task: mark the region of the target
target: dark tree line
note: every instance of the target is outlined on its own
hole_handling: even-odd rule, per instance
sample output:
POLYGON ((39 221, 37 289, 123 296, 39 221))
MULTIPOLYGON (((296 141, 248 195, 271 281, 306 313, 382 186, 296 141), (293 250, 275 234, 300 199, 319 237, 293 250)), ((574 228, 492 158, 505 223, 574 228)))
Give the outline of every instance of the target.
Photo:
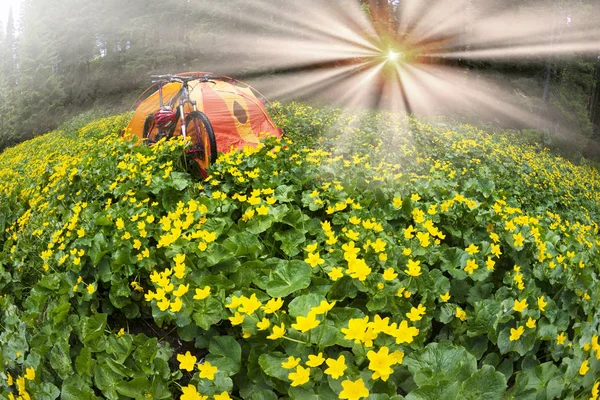
MULTIPOLYGON (((227 2, 229 9, 224 12, 210 0, 25 0, 19 13, 20 21, 16 29, 13 15, 0 31, 0 149, 54 128, 67 119, 89 108, 122 111, 128 108, 142 89, 148 85, 148 76, 151 72, 202 70, 208 65, 223 65, 227 48, 220 48, 240 21, 239 15, 249 0, 231 0, 227 2)), ((541 115, 559 116, 557 125, 541 127, 547 129, 574 130, 588 138, 600 138, 600 58, 573 54, 569 59, 544 57, 526 62, 494 62, 462 60, 457 66, 475 79, 479 73, 491 74, 510 81, 514 90, 526 93, 526 106, 541 115)), ((394 38, 398 30, 403 0, 357 0, 372 20, 379 35, 394 38)), ((556 9, 557 22, 586 11, 586 1, 536 0, 556 9)), ((466 0, 463 25, 467 36, 481 3, 476 0, 466 0)), ((268 33, 274 18, 271 14, 252 28, 268 33)), ((288 0, 262 0, 263 4, 272 3, 273 9, 283 8, 288 0)), ((556 23, 555 34, 558 41, 566 26, 556 23)), ((314 0, 297 0, 305 3, 306 8, 314 6, 314 0)), ((518 1, 510 0, 517 7, 534 0, 518 1)))

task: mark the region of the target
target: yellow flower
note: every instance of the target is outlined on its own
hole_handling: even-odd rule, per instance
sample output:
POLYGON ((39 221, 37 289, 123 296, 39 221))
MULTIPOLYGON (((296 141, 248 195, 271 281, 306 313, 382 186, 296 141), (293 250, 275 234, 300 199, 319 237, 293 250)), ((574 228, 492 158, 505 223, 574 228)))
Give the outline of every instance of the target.
POLYGON ((365 386, 362 378, 355 381, 347 380, 342 381, 342 387, 343 389, 339 396, 340 399, 357 400, 369 397, 369 390, 365 386))
POLYGON ((579 370, 579 374, 583 376, 584 375, 586 375, 590 368, 589 367, 589 360, 584 360, 581 365, 579 370))
POLYGON ((354 225, 356 225, 360 224, 361 220, 361 219, 355 216, 351 216, 353 217, 349 218, 349 222, 354 225))
POLYGON ((390 267, 391 268, 386 269, 383 274, 383 279, 387 281, 390 281, 396 278, 398 275, 394 270, 394 269, 390 267))
POLYGON ((471 255, 477 254, 479 251, 479 250, 478 246, 472 244, 466 248, 465 251, 471 255))
POLYGON ((589 400, 598 400, 598 399, 600 395, 600 381, 596 381, 592 388, 591 396, 589 400))
POLYGON ((308 382, 309 381, 310 373, 310 368, 305 368, 301 366, 297 366, 295 372, 292 372, 288 374, 288 378, 292 381, 290 385, 294 387, 302 385, 308 382))
POLYGON ((171 302, 170 303, 170 311, 175 313, 180 311, 182 307, 183 303, 180 297, 176 298, 175 301, 171 302))
POLYGON ((157 305, 160 310, 161 311, 165 311, 169 308, 170 304, 170 302, 165 296, 161 301, 157 302, 157 305))
POLYGON ((300 358, 296 358, 293 356, 289 356, 287 360, 281 363, 281 366, 286 369, 293 369, 299 364, 301 360, 300 358))
POLYGON ((312 367, 318 367, 325 362, 325 360, 321 351, 318 355, 310 355, 308 356, 308 360, 306 363, 307 366, 312 367))
POLYGON ((124 228, 124 222, 122 218, 118 218, 115 222, 117 229, 120 230, 124 228))
POLYGON ((379 237, 375 242, 371 244, 372 249, 377 253, 380 253, 384 251, 386 246, 386 242, 382 241, 379 237))
POLYGON ((234 315, 234 316, 228 318, 233 326, 239 325, 242 323, 243 323, 245 317, 244 315, 239 313, 240 312, 236 312, 234 315))
POLYGON ((557 336, 557 344, 562 346, 567 338, 567 337, 564 332, 562 332, 558 335, 557 336))
POLYGON ((531 329, 535 328, 536 326, 536 320, 531 317, 530 316, 527 322, 526 321, 526 326, 531 329))
POLYGON ((465 321, 467 317, 466 312, 459 307, 457 307, 455 313, 456 317, 460 319, 461 321, 465 321))
POLYGON ((272 330, 272 334, 266 337, 271 340, 276 340, 283 337, 284 336, 286 332, 284 323, 280 323, 282 324, 279 326, 274 326, 272 330))
POLYGON ((210 364, 210 362, 206 361, 203 363, 198 365, 198 369, 200 372, 199 377, 201 378, 205 378, 212 381, 214 378, 217 371, 217 367, 210 364))
POLYGON ((351 277, 360 281, 364 281, 371 272, 371 268, 367 266, 366 262, 362 259, 355 258, 348 261, 348 275, 351 277))
POLYGON ((324 372, 328 375, 332 377, 333 379, 337 379, 342 376, 347 368, 345 361, 345 355, 340 355, 337 360, 329 357, 326 361, 328 368, 324 372))
POLYGON ((389 349, 385 346, 382 346, 378 352, 370 351, 367 353, 367 357, 370 361, 368 367, 372 372, 373 370, 372 379, 375 380, 380 379, 385 382, 393 372, 391 366, 395 364, 395 358, 389 353, 389 349))
POLYGON ((256 208, 258 215, 267 215, 270 209, 270 207, 266 205, 262 205, 262 206, 256 208))
POLYGON ((487 270, 493 270, 495 265, 495 261, 490 257, 488 256, 487 260, 486 261, 486 266, 487 270))
POLYGON ((318 265, 322 265, 325 261, 321 258, 319 253, 315 253, 309 253, 307 257, 304 261, 308 263, 310 266, 314 268, 318 265))
POLYGON ((265 330, 269 328, 271 324, 269 319, 265 318, 262 319, 262 320, 257 323, 257 328, 261 331, 265 330))
POLYGON ((410 311, 411 312, 406 313, 406 315, 412 322, 421 320, 423 315, 424 315, 426 310, 424 306, 420 304, 419 303, 418 308, 412 307, 410 311))
POLYGON ((180 284, 177 290, 173 291, 173 295, 177 296, 175 297, 180 297, 186 294, 189 290, 189 284, 187 285, 180 284))
POLYGON ((394 207, 396 208, 400 208, 402 205, 402 199, 399 197, 394 197, 393 202, 394 207))
POLYGON ((513 234, 514 245, 517 247, 519 247, 523 246, 524 242, 524 238, 522 234, 522 233, 519 232, 518 234, 513 234))
POLYGON ((336 281, 342 277, 343 277, 343 269, 340 267, 332 267, 332 270, 328 274, 331 280, 336 281))
POLYGON ((240 306, 239 311, 248 315, 252 314, 262 306, 262 304, 257 298, 256 294, 254 292, 249 299, 244 296, 243 295, 240 299, 241 303, 241 308, 240 306))
POLYGON ((451 296, 450 296, 449 292, 445 292, 447 293, 440 295, 441 300, 444 302, 448 302, 448 300, 449 300, 451 296))
POLYGON ((180 363, 179 369, 183 369, 189 371, 193 371, 197 360, 198 359, 194 356, 188 351, 184 354, 179 354, 177 355, 177 359, 180 363))
POLYGON ((190 384, 186 387, 182 387, 182 394, 180 398, 180 400, 207 400, 209 396, 204 396, 199 394, 197 391, 196 387, 190 384))
POLYGON ((467 259, 466 265, 464 269, 469 275, 473 274, 473 272, 479 268, 479 267, 474 259, 469 259, 468 261, 467 259))
POLYGON ((517 341, 521 337, 524 332, 524 328, 523 326, 519 326, 517 329, 511 328, 510 331, 510 338, 509 336, 510 341, 517 341))
POLYGON ((314 244, 307 245, 305 249, 307 253, 312 253, 316 251, 318 247, 318 244, 316 243, 312 243, 314 244))
POLYGON ((410 259, 407 264, 407 268, 405 271, 407 274, 413 277, 417 277, 421 275, 421 272, 420 261, 414 261, 410 259))
POLYGON ((283 300, 280 298, 271 298, 262 308, 262 309, 266 314, 270 314, 274 313, 281 308, 283 304, 283 300))
POLYGON ((404 248, 402 252, 403 255, 405 256, 409 256, 413 253, 412 252, 410 248, 404 248))
POLYGON ((396 364, 402 364, 403 362, 404 352, 397 350, 390 354, 393 357, 395 365, 396 364))
POLYGON ((26 367, 26 372, 24 375, 24 377, 28 380, 34 380, 35 378, 35 372, 34 368, 28 367, 27 369, 26 367))
POLYGON ((220 394, 215 394, 214 396, 214 400, 231 400, 229 393, 224 391, 220 394))
POLYGON ((419 196, 420 195, 416 193, 411 195, 411 200, 416 201, 418 201, 422 198, 419 196))
POLYGON ((91 295, 92 294, 96 291, 96 289, 94 285, 95 284, 88 284, 86 288, 87 292, 91 295))
POLYGON ((541 296, 537 298, 538 307, 540 311, 544 312, 546 307, 548 303, 544 300, 544 296, 541 296))
POLYGON ((513 310, 517 311, 518 312, 523 312, 527 307, 528 306, 527 301, 526 299, 520 300, 522 301, 516 300, 514 301, 514 305, 513 310))
POLYGON ((320 306, 313 307, 310 312, 315 314, 318 315, 324 314, 328 312, 335 306, 336 302, 337 301, 333 301, 330 303, 325 300, 322 300, 319 305, 320 306))
POLYGON ((402 321, 398 327, 398 328, 393 331, 392 334, 396 339, 396 343, 399 344, 405 343, 409 344, 413 342, 415 336, 419 335, 419 329, 415 327, 409 327, 407 321, 402 321))
POLYGON ((195 300, 203 300, 207 298, 210 294, 211 291, 210 286, 206 286, 202 289, 196 288, 195 290, 195 294, 193 298, 195 300))
POLYGON ((316 319, 316 314, 310 312, 307 317, 301 316, 296 317, 296 323, 292 324, 292 328, 304 333, 316 327, 320 324, 320 321, 316 319))

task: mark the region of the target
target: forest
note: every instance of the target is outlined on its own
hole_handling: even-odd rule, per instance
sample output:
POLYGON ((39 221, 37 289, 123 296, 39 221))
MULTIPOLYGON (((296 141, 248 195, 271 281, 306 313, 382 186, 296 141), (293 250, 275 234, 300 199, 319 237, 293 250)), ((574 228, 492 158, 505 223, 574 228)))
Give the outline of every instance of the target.
POLYGON ((229 0, 25 0, 8 17, 0 41, 0 400, 122 400, 166 399, 195 400, 600 400, 600 4, 595 0, 229 0))
MULTIPOLYGON (((232 37, 251 28, 253 32, 268 35, 279 16, 263 10, 286 7, 286 0, 266 0, 259 2, 264 24, 247 21, 234 11, 246 2, 240 0, 216 7, 208 1, 145 1, 137 0, 121 1, 61 0, 46 8, 47 0, 25 0, 20 10, 13 10, 6 25, 0 27, 0 149, 53 129, 76 115, 89 110, 99 112, 126 111, 149 83, 149 74, 159 72, 208 71, 231 75, 240 79, 283 75, 285 84, 293 81, 294 77, 285 77, 285 72, 256 60, 251 51, 227 52, 232 37)), ((600 55, 573 51, 568 56, 534 55, 525 61, 515 59, 489 60, 457 59, 444 61, 476 81, 482 73, 499 81, 512 92, 520 106, 539 116, 539 121, 527 127, 540 130, 576 152, 590 153, 590 143, 600 141, 600 55)), ((572 22, 590 13, 590 1, 506 1, 502 5, 516 10, 534 4, 551 9, 554 20, 544 20, 549 27, 546 40, 558 46, 569 37, 572 22)), ((362 10, 372 19, 379 35, 394 36, 401 19, 402 1, 361 0, 362 10)), ((472 0, 463 2, 465 11, 457 14, 467 34, 487 3, 472 0)), ((303 0, 302 9, 319 8, 313 0, 303 0)), ((311 35, 304 32, 297 32, 298 44, 311 35)), ((520 124, 509 124, 503 127, 525 128, 520 124)), ((332 68, 344 65, 333 61, 332 68)))

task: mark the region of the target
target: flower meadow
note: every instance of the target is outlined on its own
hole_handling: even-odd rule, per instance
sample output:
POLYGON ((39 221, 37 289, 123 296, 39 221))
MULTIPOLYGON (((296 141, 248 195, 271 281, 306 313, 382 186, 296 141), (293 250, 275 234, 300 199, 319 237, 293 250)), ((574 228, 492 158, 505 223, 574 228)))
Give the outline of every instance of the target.
POLYGON ((112 117, 38 137, 0 153, 0 398, 5 399, 279 399, 598 399, 600 380, 599 305, 600 221, 600 172, 586 163, 575 165, 514 132, 487 133, 471 126, 406 119, 386 113, 357 113, 292 104, 273 104, 271 111, 286 134, 282 140, 269 139, 257 147, 221 154, 205 180, 190 174, 182 163, 183 140, 174 140, 147 147, 119 137, 128 115, 112 117))

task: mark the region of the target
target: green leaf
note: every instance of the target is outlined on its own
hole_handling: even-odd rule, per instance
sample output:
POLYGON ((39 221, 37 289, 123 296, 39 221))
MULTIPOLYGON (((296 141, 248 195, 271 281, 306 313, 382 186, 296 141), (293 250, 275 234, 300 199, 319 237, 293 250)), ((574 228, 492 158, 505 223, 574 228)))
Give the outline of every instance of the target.
POLYGON ((110 226, 112 225, 112 221, 110 219, 103 215, 98 215, 95 220, 95 224, 99 226, 110 226))
POLYGON ((179 191, 182 191, 188 187, 190 183, 188 178, 189 174, 173 171, 175 172, 171 172, 170 177, 171 181, 170 186, 174 188, 179 191))
POLYGON ((468 379, 462 383, 462 389, 461 398, 467 400, 500 400, 503 398, 507 385, 507 381, 505 377, 502 373, 498 372, 492 367, 488 365, 484 365, 480 370, 476 372, 468 379))
POLYGON ((256 256, 263 251, 263 246, 258 239, 257 236, 252 234, 248 232, 241 232, 227 239, 223 242, 223 246, 230 251, 234 253, 235 256, 256 256))
POLYGON ((518 340, 514 341, 510 341, 510 327, 506 327, 499 333, 497 345, 502 355, 503 354, 506 354, 512 351, 516 352, 523 357, 527 352, 531 350, 535 344, 535 333, 525 327, 525 331, 523 334, 518 340))
POLYGON ((251 400, 277 400, 278 398, 277 394, 270 390, 265 389, 254 393, 252 395, 251 400))
POLYGON ((302 251, 302 246, 306 241, 305 233, 302 230, 292 229, 281 232, 279 231, 273 235, 274 239, 281 242, 280 248, 287 256, 291 257, 295 256, 302 251))
POLYGON ((290 303, 288 307, 288 311, 290 316, 294 317, 301 316, 305 316, 309 314, 310 309, 319 305, 322 300, 324 300, 324 297, 314 293, 310 293, 310 294, 299 296, 293 299, 290 303))
POLYGON ((56 386, 48 382, 43 382, 36 387, 35 394, 35 400, 53 400, 59 397, 60 391, 56 386))
POLYGON ((87 318, 82 318, 81 323, 82 327, 81 328, 82 341, 84 344, 92 341, 98 338, 103 335, 106 326, 107 320, 107 314, 96 314, 91 317, 87 318))
POLYGON ((95 400, 99 398, 94 395, 94 391, 88 386, 82 378, 76 375, 73 375, 64 381, 62 385, 61 394, 61 400, 95 400))
POLYGON ((94 382, 96 385, 102 392, 105 397, 111 400, 118 400, 119 397, 116 391, 117 386, 123 381, 120 376, 114 372, 106 365, 96 364, 96 366, 94 369, 94 382))
POLYGON ((475 302, 474 317, 468 327, 469 331, 469 335, 477 335, 481 334, 490 335, 490 337, 495 337, 497 327, 499 319, 502 313, 502 304, 494 300, 484 300, 475 302))
POLYGON ((312 389, 308 389, 300 387, 290 387, 288 393, 291 399, 313 400, 336 400, 340 398, 327 386, 324 385, 318 388, 318 394, 312 389))
POLYGON ((287 377, 290 372, 281 367, 281 363, 288 359, 282 353, 276 352, 271 353, 264 353, 260 356, 258 361, 260 366, 266 375, 275 378, 279 379, 283 381, 288 381, 287 377))
POLYGON ((78 374, 82 376, 88 377, 92 378, 92 371, 94 366, 94 362, 92 358, 91 352, 88 348, 84 347, 81 351, 75 362, 75 368, 78 374))
POLYGON ((547 362, 533 368, 527 369, 516 375, 517 377, 514 390, 515 397, 517 398, 531 392, 537 393, 537 399, 553 399, 560 398, 564 389, 564 384, 563 373, 551 362, 547 362))
POLYGON ((49 358, 50 364, 52 367, 63 380, 67 378, 73 374, 72 364, 69 352, 70 352, 70 348, 68 344, 63 342, 57 342, 52 348, 50 352, 49 358))
POLYGON ((279 185, 275 190, 274 196, 276 200, 277 200, 282 203, 290 202, 294 200, 294 197, 295 191, 294 187, 285 185, 279 185))
POLYGON ((476 358, 462 347, 455 346, 450 342, 446 341, 442 341, 438 343, 432 343, 428 345, 423 349, 412 353, 406 357, 404 363, 413 375, 415 383, 420 386, 432 385, 436 385, 444 381, 450 382, 455 381, 461 382, 473 374, 477 369, 476 358))
POLYGON ((144 398, 144 395, 149 392, 151 385, 147 379, 143 377, 139 377, 127 382, 123 382, 119 383, 116 389, 117 392, 122 395, 137 399, 140 398, 144 398))
POLYGON ((218 336, 211 339, 209 346, 209 353, 205 359, 218 368, 218 371, 224 372, 228 376, 234 375, 240 370, 241 364, 241 347, 237 341, 231 336, 218 336))
POLYGON ((269 283, 267 284, 266 291, 271 297, 285 297, 292 293, 306 288, 310 285, 312 270, 310 266, 303 261, 295 260, 289 261, 285 260, 281 260, 275 269, 271 273, 269 283))
POLYGON ((216 324, 221 321, 224 316, 223 310, 224 310, 223 304, 218 300, 212 296, 200 302, 202 302, 199 306, 199 311, 195 312, 192 317, 195 324, 204 330, 208 330, 211 326, 216 324))
POLYGON ((458 382, 442 382, 436 385, 430 385, 424 386, 410 392, 405 398, 407 400, 455 400, 459 399, 459 392, 460 386, 458 382))

